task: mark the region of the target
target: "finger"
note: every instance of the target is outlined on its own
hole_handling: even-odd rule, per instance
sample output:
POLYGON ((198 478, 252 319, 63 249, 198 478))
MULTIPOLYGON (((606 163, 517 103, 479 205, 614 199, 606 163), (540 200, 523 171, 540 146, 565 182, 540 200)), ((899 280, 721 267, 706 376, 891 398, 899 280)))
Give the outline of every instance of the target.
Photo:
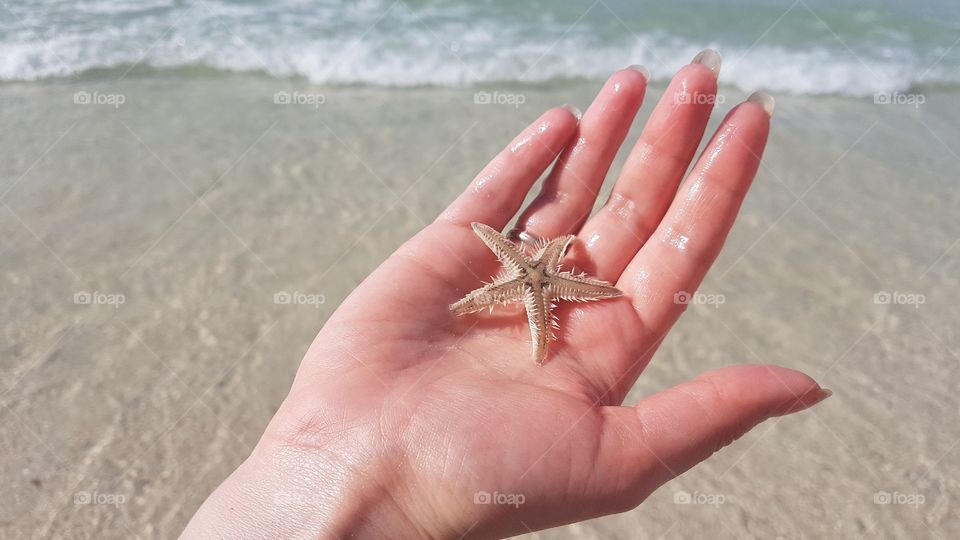
POLYGON ((732 110, 721 124, 650 240, 631 261, 619 280, 619 286, 631 299, 644 327, 659 336, 671 327, 686 306, 686 302, 678 301, 678 293, 689 294, 696 290, 721 249, 758 167, 767 138, 774 99, 765 94, 755 93, 749 99, 732 110))
POLYGON ((645 68, 637 65, 612 74, 582 118, 578 129, 576 141, 564 150, 536 198, 523 212, 517 222, 517 228, 540 238, 551 238, 576 232, 589 215, 601 186, 612 162, 630 127, 643 99, 649 75, 645 68))
POLYGON ((444 309, 437 309, 436 314, 446 320, 448 305, 490 278, 500 264, 471 228, 471 222, 484 223, 499 231, 513 218, 533 184, 562 150, 575 133, 578 120, 571 110, 559 106, 547 111, 525 129, 480 172, 463 193, 432 223, 398 249, 395 255, 377 270, 377 274, 392 282, 403 272, 416 277, 404 290, 417 290, 421 279, 424 283, 422 290, 431 289, 440 299, 431 301, 444 309), (445 283, 451 287, 435 287, 437 282, 445 283))
POLYGON ((711 371, 693 380, 645 398, 634 407, 607 407, 599 461, 601 468, 626 477, 621 496, 636 499, 634 506, 660 485, 681 474, 738 438, 766 419, 801 411, 813 406, 831 395, 831 391, 822 389, 812 378, 798 371, 771 365, 738 365, 711 371))
POLYGON ((650 236, 663 217, 700 143, 714 105, 721 59, 717 51, 707 50, 697 55, 692 62, 677 73, 651 115, 639 139, 631 152, 608 200, 594 218, 587 222, 580 234, 590 255, 592 269, 600 278, 616 281, 628 263, 650 236))
POLYGON ((557 107, 546 112, 524 130, 483 169, 460 196, 440 216, 439 220, 456 223, 469 229, 470 222, 481 222, 501 231, 511 218, 515 215, 531 187, 567 144, 576 131, 578 119, 568 107, 557 107))

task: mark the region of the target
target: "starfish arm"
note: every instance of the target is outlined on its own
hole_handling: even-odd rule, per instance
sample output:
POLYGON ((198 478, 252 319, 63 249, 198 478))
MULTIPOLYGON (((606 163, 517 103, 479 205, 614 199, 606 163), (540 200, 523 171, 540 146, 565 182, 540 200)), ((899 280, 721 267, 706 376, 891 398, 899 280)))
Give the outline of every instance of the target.
POLYGON ((527 265, 527 261, 524 255, 519 251, 515 245, 506 238, 499 232, 487 225, 475 222, 471 224, 475 233, 494 253, 498 259, 509 271, 514 272, 520 271, 527 265))
POLYGON ((457 315, 462 315, 480 311, 486 308, 491 308, 496 305, 500 305, 523 300, 523 283, 519 280, 513 279, 507 274, 480 288, 473 290, 462 299, 450 306, 451 311, 457 315))
POLYGON ((575 238, 573 235, 565 235, 544 243, 539 247, 534 256, 534 260, 546 262, 545 267, 551 270, 559 269, 560 261, 566 252, 570 244, 575 238))
POLYGON ((546 358, 549 340, 554 337, 552 330, 558 326, 552 311, 554 306, 551 301, 549 293, 544 288, 537 287, 525 287, 524 294, 524 302, 531 334, 532 356, 535 362, 540 366, 546 358))
POLYGON ((552 275, 549 279, 549 289, 553 298, 581 302, 622 296, 622 292, 608 282, 590 277, 584 274, 579 275, 564 271, 552 275))

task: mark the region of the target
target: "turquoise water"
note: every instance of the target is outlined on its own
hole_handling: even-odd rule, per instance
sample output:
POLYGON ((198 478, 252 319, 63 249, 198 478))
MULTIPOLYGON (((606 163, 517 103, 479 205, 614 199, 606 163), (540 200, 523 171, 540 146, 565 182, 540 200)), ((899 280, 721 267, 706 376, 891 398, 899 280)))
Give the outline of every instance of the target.
POLYGON ((862 95, 925 86, 955 85, 960 79, 960 4, 940 0, 908 1, 765 0, 640 2, 625 0, 545 1, 515 2, 504 0, 475 1, 373 0, 354 2, 327 0, 282 0, 268 3, 234 0, 178 1, 32 0, 0 7, 0 81, 29 81, 56 77, 117 76, 149 70, 194 67, 223 71, 259 71, 275 77, 304 77, 315 83, 397 85, 458 85, 495 81, 538 82, 581 77, 598 78, 621 66, 639 62, 648 66, 657 80, 665 77, 707 45, 725 54, 724 80, 748 90, 759 87, 780 92, 862 95))

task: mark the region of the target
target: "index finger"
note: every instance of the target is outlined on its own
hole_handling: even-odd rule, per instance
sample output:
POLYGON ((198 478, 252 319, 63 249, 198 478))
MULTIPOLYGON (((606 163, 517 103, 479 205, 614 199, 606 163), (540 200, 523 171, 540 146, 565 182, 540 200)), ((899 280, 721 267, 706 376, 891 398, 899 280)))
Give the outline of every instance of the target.
POLYGON ((479 173, 464 192, 443 213, 438 220, 453 222, 469 230, 471 222, 481 222, 501 231, 518 211, 529 190, 540 176, 562 151, 577 130, 578 116, 570 106, 551 108, 526 128, 479 173))

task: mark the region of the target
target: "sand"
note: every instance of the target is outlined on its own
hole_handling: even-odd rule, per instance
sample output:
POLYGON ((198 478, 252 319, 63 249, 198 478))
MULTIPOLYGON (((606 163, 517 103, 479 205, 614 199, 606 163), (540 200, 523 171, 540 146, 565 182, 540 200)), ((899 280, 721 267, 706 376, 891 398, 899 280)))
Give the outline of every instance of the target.
MULTIPOLYGON (((167 538, 176 536, 208 493, 247 455, 285 394, 301 356, 325 318, 365 275, 442 209, 512 134, 547 107, 567 102, 586 107, 597 81, 481 90, 523 94, 521 105, 475 104, 474 90, 327 88, 255 77, 181 75, 131 77, 119 82, 74 81, 0 86, 0 194, 2 329, 0 344, 0 484, 8 486, 0 512, 0 537, 167 538), (274 303, 286 293, 311 300, 297 305, 274 303), (76 92, 90 92, 92 104, 74 104, 76 92), (274 104, 276 92, 288 92, 294 104, 274 104)), ((872 99, 778 96, 773 135, 759 177, 723 253, 700 291, 723 296, 721 305, 694 305, 687 311, 629 397, 630 402, 717 366, 739 362, 776 362, 808 372, 836 394, 813 411, 769 422, 663 489, 634 511, 540 533, 540 538, 950 538, 960 536, 960 519, 953 507, 960 480, 958 280, 960 111, 955 92, 931 91, 921 106, 874 104, 872 99)), ((726 88, 719 117, 745 94, 726 88)), ((644 115, 662 88, 651 88, 644 115)))

